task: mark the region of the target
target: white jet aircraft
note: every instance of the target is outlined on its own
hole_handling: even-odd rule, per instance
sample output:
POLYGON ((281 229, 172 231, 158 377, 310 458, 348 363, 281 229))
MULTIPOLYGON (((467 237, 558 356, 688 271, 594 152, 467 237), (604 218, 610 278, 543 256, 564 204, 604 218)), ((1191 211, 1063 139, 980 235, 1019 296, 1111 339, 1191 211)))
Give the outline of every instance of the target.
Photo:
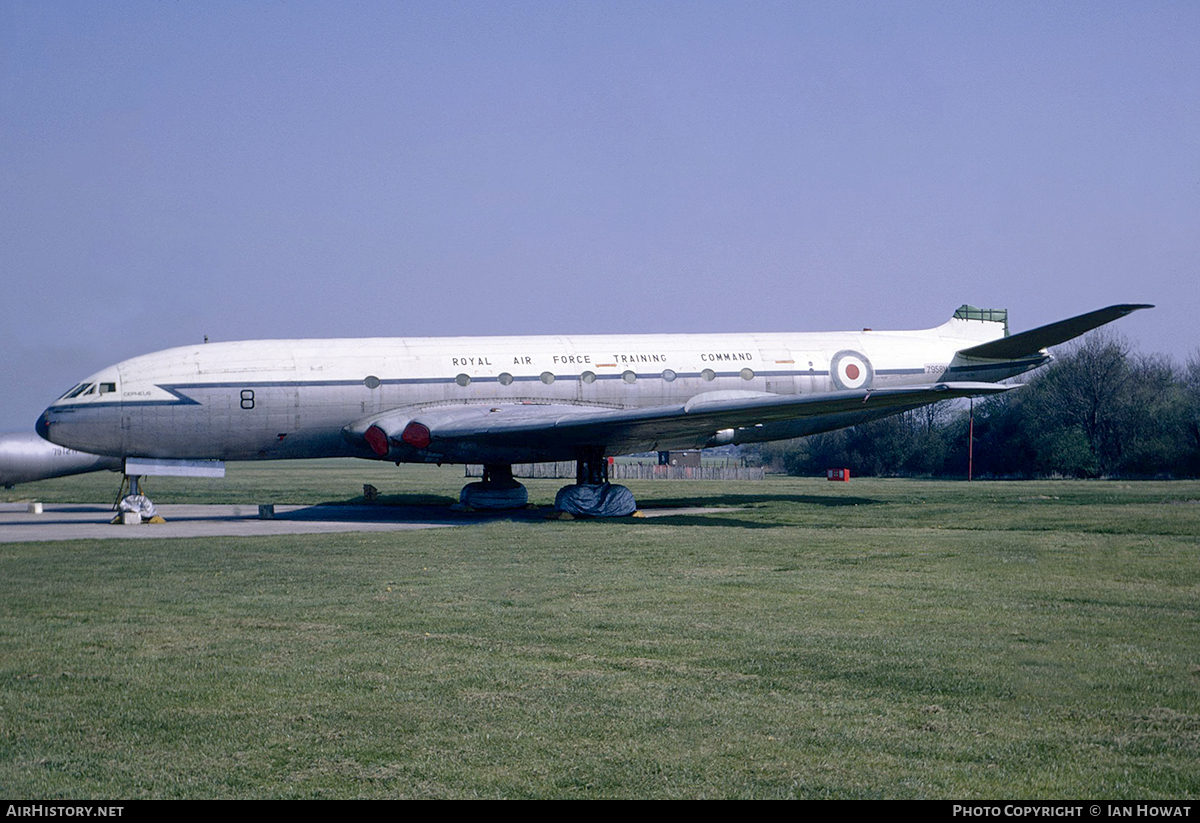
POLYGON ((512 463, 577 460, 577 483, 560 491, 556 506, 565 511, 596 515, 630 514, 636 507, 629 490, 607 483, 607 456, 791 438, 854 425, 942 400, 1004 392, 996 382, 1033 369, 1052 359, 1046 349, 1149 305, 1113 306, 1009 336, 1006 311, 962 306, 948 322, 929 330, 808 333, 262 340, 185 346, 127 360, 88 377, 48 407, 37 422, 37 432, 53 443, 89 453, 124 458, 126 475, 223 473, 223 461, 351 456, 397 462, 484 464, 484 481, 464 487, 462 501, 473 507, 516 507, 526 503, 525 489, 512 479, 512 463))

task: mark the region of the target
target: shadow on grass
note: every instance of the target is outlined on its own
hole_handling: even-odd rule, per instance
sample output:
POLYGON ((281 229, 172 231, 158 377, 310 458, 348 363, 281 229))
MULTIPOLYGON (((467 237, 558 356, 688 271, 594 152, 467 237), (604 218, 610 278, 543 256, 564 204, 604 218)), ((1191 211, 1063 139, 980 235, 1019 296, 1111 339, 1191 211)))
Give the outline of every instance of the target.
MULTIPOLYGON (((679 526, 740 528, 750 529, 767 529, 778 528, 791 524, 751 520, 740 517, 726 516, 718 514, 678 514, 645 518, 614 518, 604 521, 625 525, 678 527, 679 526)), ((741 513, 731 509, 731 514, 741 513)))
MULTIPOLYGON (((652 498, 638 508, 647 512, 665 509, 683 509, 677 513, 641 518, 577 518, 583 522, 608 523, 645 526, 650 525, 757 529, 778 528, 789 524, 773 522, 769 518, 751 519, 746 510, 758 505, 781 503, 801 506, 836 507, 875 505, 882 501, 863 497, 831 497, 815 495, 760 494, 725 494, 678 498, 652 498), (720 507, 728 510, 729 514, 709 512, 691 514, 686 510, 720 507)), ((464 512, 450 510, 458 499, 447 495, 424 493, 382 495, 370 503, 361 496, 322 503, 287 516, 296 519, 330 517, 330 509, 343 509, 347 519, 451 520, 458 522, 504 520, 545 520, 553 514, 553 508, 546 506, 510 511, 484 511, 464 512)))
POLYGON ((399 494, 380 495, 375 501, 367 501, 362 495, 347 499, 325 502, 318 505, 337 506, 367 506, 388 507, 448 507, 458 502, 458 498, 447 495, 424 493, 403 493, 399 494))
POLYGON ((878 504, 883 501, 862 497, 837 497, 816 495, 762 494, 725 494, 678 498, 652 498, 640 507, 645 509, 708 506, 744 507, 759 504, 778 502, 826 507, 862 506, 878 504))

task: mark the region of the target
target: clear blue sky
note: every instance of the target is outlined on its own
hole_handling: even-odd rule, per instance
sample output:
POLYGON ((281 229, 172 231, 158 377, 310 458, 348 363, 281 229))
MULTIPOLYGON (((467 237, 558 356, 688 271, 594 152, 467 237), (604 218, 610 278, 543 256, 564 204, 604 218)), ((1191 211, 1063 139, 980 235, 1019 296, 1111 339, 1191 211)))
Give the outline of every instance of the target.
POLYGON ((190 342, 264 337, 920 328, 939 324, 961 303, 1008 308, 1014 332, 1119 301, 1159 304, 1118 324, 1137 350, 1184 359, 1200 346, 1200 8, 1196 2, 547 2, 0 2, 0 374, 0 430, 30 429, 40 410, 83 376, 126 357, 190 342))

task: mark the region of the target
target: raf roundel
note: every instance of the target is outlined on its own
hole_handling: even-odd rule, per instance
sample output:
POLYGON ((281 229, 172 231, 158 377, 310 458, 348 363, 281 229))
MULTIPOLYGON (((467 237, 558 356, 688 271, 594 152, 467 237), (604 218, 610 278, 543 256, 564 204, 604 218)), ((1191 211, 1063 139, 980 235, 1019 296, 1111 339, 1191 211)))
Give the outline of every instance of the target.
POLYGON ((836 387, 843 390, 870 389, 873 382, 874 372, 869 360, 859 352, 851 350, 843 350, 836 353, 831 361, 830 374, 833 382, 836 387))

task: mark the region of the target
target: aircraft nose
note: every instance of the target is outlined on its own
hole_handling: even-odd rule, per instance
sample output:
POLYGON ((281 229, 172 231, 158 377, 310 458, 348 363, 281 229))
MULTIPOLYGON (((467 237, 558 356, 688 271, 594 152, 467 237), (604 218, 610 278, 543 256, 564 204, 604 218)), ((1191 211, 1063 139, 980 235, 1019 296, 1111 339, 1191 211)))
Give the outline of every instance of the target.
POLYGON ((44 439, 49 440, 49 436, 50 419, 49 410, 45 410, 39 417, 35 425, 35 429, 38 435, 44 439))

